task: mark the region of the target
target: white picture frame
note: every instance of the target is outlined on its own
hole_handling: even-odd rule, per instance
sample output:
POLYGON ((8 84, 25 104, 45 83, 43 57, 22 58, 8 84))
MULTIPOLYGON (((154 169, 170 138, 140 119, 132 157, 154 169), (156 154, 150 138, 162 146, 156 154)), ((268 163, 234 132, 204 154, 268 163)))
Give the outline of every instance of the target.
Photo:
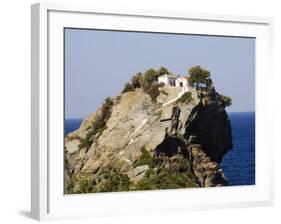
POLYGON ((107 216, 161 212, 178 212, 193 209, 197 209, 269 205, 273 204, 273 148, 270 133, 262 130, 270 130, 271 119, 270 112, 270 97, 272 93, 270 87, 272 79, 273 19, 269 18, 241 16, 207 14, 186 12, 176 12, 114 9, 100 9, 95 7, 44 3, 39 3, 32 6, 32 130, 31 209, 33 219, 42 220, 107 216), (119 30, 150 31, 209 35, 246 36, 256 38, 256 185, 251 186, 155 191, 77 195, 64 196, 63 191, 63 131, 63 72, 63 27, 95 28, 119 30))

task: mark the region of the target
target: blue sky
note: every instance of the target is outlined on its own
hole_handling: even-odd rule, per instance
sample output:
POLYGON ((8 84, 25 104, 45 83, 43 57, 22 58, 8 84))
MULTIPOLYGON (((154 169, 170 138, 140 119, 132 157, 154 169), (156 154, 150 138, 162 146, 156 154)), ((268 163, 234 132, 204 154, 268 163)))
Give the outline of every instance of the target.
POLYGON ((167 68, 172 72, 176 74, 186 75, 189 68, 196 65, 199 65, 209 70, 217 91, 224 94, 232 97, 233 103, 231 107, 227 109, 230 112, 255 111, 255 39, 251 38, 209 36, 167 34, 132 32, 125 32, 77 29, 65 29, 65 114, 66 118, 83 118, 96 111, 103 101, 106 96, 115 96, 121 92, 125 83, 137 72, 144 72, 150 68, 158 69, 161 65, 167 68))

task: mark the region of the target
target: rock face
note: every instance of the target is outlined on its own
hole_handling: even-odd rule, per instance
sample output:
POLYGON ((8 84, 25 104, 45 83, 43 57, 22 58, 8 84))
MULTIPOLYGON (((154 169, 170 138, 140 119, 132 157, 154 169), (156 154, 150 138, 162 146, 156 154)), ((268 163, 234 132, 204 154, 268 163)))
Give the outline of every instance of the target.
POLYGON ((204 99, 195 107, 194 107, 189 116, 185 125, 185 132, 184 137, 188 140, 190 136, 196 136, 198 142, 202 147, 204 152, 215 162, 220 163, 224 155, 233 147, 232 142, 232 137, 231 126, 230 121, 226 112, 224 108, 219 101, 214 100, 210 102, 206 103, 204 99))
POLYGON ((122 94, 112 99, 108 105, 104 105, 96 112, 92 114, 83 121, 79 129, 65 136, 65 179, 66 193, 81 193, 138 190, 161 189, 185 187, 214 186, 227 185, 227 181, 219 167, 218 163, 232 145, 230 122, 224 109, 214 98, 210 97, 203 102, 198 97, 198 91, 191 89, 192 101, 182 102, 173 99, 182 91, 180 87, 167 87, 163 86, 155 104, 152 102, 149 96, 139 88, 122 94), (173 106, 179 106, 181 110, 177 136, 167 136, 167 131, 170 127, 171 122, 160 122, 161 119, 170 118, 173 106), (188 141, 196 138, 196 143, 188 141))
POLYGON ((149 169, 149 166, 147 165, 142 165, 137 167, 131 171, 130 170, 127 174, 130 180, 134 182, 138 182, 139 180, 143 179, 146 173, 149 169))
POLYGON ((190 161, 191 159, 194 174, 197 178, 197 182, 200 186, 205 187, 225 186, 228 184, 226 178, 223 173, 218 164, 210 159, 202 149, 201 145, 197 144, 190 144, 189 146, 190 154, 191 154, 190 161))

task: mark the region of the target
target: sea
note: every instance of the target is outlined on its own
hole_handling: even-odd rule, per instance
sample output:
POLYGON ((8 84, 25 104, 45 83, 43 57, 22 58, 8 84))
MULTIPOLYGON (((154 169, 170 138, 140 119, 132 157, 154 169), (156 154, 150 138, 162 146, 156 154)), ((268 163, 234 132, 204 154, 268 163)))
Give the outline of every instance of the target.
POLYGON ((231 123, 232 128, 232 132, 233 148, 224 156, 223 160, 220 165, 224 172, 228 180, 229 185, 255 185, 255 112, 237 112, 235 113, 228 113, 231 123))
MULTIPOLYGON (((224 157, 220 165, 223 170, 226 177, 230 186, 251 185, 255 184, 255 112, 234 112, 228 113, 231 123, 232 129, 233 147, 224 157)), ((82 121, 82 119, 65 119, 65 135, 79 128, 82 121)))

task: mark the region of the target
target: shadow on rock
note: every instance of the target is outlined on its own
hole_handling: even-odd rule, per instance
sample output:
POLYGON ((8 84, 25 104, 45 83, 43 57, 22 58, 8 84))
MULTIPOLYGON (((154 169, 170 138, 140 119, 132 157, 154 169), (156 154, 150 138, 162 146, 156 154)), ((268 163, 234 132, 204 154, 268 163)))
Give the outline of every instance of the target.
POLYGON ((158 156, 161 154, 163 154, 169 157, 171 157, 177 154, 181 154, 185 157, 188 157, 188 152, 187 147, 184 141, 178 138, 179 137, 173 137, 169 136, 165 138, 162 143, 161 143, 156 147, 155 152, 156 156, 158 156))

